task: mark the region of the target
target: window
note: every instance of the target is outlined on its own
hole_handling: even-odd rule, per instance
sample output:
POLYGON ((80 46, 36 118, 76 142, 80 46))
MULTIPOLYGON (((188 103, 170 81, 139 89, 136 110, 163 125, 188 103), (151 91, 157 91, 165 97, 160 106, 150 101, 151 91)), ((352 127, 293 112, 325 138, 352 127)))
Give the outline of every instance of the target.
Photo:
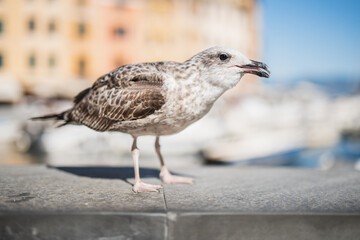
POLYGON ((56 64, 56 60, 54 56, 50 56, 48 60, 49 69, 50 68, 54 68, 56 64))
POLYGON ((50 21, 49 26, 48 24, 48 29, 49 33, 51 33, 55 32, 56 28, 56 26, 55 21, 50 21))
POLYGON ((83 6, 87 4, 87 1, 85 0, 77 0, 77 4, 81 6, 83 6))
POLYGON ((86 76, 85 75, 86 69, 86 64, 85 59, 81 58, 80 59, 78 63, 78 75, 82 77, 86 76))
POLYGON ((30 32, 31 30, 31 32, 35 30, 35 20, 34 19, 30 19, 28 22, 28 28, 30 32))
POLYGON ((119 28, 115 28, 114 33, 115 37, 123 37, 126 33, 125 29, 121 27, 117 27, 119 28))
POLYGON ((3 56, 0 52, 0 70, 3 66, 3 56))
POLYGON ((3 22, 0 18, 0 34, 4 33, 3 32, 3 22))
POLYGON ((78 35, 81 36, 85 35, 86 29, 85 24, 83 23, 79 23, 78 26, 78 35))
POLYGON ((36 59, 34 54, 32 54, 31 56, 30 54, 29 61, 29 66, 32 68, 34 68, 36 64, 36 59))
POLYGON ((113 67, 115 68, 126 64, 126 62, 122 59, 116 59, 114 62, 114 66, 113 67))

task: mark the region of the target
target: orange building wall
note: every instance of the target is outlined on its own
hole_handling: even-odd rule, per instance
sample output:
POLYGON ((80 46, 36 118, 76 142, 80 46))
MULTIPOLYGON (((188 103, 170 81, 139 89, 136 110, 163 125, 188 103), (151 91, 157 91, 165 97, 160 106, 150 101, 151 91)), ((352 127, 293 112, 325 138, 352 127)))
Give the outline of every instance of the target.
MULTIPOLYGON (((4 22, 4 32, 0 36, 0 52, 3 56, 4 65, 0 70, 0 82, 3 75, 11 75, 21 83, 27 91, 41 95, 61 95, 70 97, 105 73, 121 65, 130 63, 165 60, 178 61, 183 61, 200 51, 215 45, 223 45, 235 48, 252 58, 258 58, 258 39, 256 17, 256 0, 126 0, 122 1, 112 0, 54 0, 50 1, 40 0, 26 1, 22 0, 0 1, 0 17, 4 22), (31 34, 27 23, 32 17, 35 22, 35 29, 31 34), (29 60, 32 53, 36 58, 34 67, 30 67, 29 60), (50 22, 55 22, 55 30, 51 33, 49 27, 50 22), (84 34, 79 33, 79 23, 84 25, 84 34), (120 29, 120 34, 115 33, 115 29, 120 29), (53 56, 53 66, 50 65, 53 56)), ((250 88, 257 88, 256 78, 244 81, 250 88)), ((239 90, 247 88, 242 85, 233 91, 233 96, 237 96, 239 90)))

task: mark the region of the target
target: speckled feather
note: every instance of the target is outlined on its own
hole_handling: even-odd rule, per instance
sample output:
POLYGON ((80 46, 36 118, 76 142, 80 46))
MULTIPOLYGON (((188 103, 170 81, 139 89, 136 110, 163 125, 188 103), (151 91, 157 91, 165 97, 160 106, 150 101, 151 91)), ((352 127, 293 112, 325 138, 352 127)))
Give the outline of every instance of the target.
POLYGON ((66 120, 87 126, 97 131, 107 131, 115 122, 122 121, 132 121, 144 118, 152 114, 164 104, 165 100, 161 90, 165 76, 158 71, 160 63, 149 63, 147 64, 133 64, 120 67, 106 74, 98 79, 91 88, 79 93, 74 100, 75 105, 65 116, 66 120))

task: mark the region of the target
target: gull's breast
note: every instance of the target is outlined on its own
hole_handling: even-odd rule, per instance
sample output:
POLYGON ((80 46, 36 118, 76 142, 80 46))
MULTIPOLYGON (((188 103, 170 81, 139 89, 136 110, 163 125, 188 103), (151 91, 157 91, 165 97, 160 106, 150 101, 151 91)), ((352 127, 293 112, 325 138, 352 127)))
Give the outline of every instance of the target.
POLYGON ((165 103, 161 108, 145 118, 136 120, 119 122, 112 127, 111 131, 119 131, 128 133, 134 136, 151 135, 159 136, 162 135, 169 135, 177 133, 183 130, 190 125, 203 117, 211 108, 216 98, 212 96, 213 94, 212 90, 210 87, 198 84, 198 79, 189 79, 182 81, 169 80, 164 89, 164 94, 166 97, 165 103))

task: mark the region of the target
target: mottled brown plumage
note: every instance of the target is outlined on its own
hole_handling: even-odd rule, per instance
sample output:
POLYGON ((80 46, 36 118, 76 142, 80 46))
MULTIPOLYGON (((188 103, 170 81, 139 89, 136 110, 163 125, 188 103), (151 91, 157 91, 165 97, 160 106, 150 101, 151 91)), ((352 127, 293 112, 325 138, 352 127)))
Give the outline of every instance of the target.
POLYGON ((129 121, 144 118, 152 114, 157 110, 166 102, 161 90, 163 79, 162 75, 159 70, 161 64, 149 63, 147 64, 136 64, 123 66, 112 71, 101 77, 95 82, 91 88, 86 89, 78 94, 74 100, 74 107, 64 114, 64 120, 69 123, 82 124, 97 131, 106 131, 115 123, 121 121, 129 121))

